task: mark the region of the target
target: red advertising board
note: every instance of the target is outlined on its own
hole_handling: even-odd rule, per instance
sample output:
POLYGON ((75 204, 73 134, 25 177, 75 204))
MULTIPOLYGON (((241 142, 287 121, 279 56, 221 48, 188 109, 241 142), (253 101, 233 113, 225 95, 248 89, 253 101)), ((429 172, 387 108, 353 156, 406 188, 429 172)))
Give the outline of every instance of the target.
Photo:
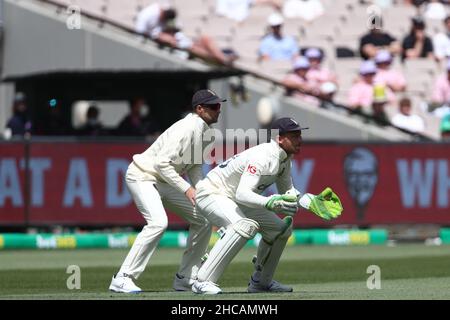
MULTIPOLYGON (((295 186, 302 192, 318 193, 328 186, 332 187, 340 197, 344 207, 343 215, 335 221, 327 222, 302 209, 295 217, 296 227, 348 224, 433 223, 450 224, 450 174, 449 170, 450 148, 445 144, 305 144, 293 162, 292 173, 295 186)), ((123 176, 133 154, 143 152, 149 146, 142 143, 71 143, 54 142, 50 143, 32 143, 30 147, 28 189, 30 193, 28 206, 26 206, 27 190, 25 182, 24 145, 19 143, 0 144, 0 225, 24 224, 27 220, 30 225, 64 224, 69 225, 140 225, 145 222, 138 212, 123 182, 123 176)), ((173 224, 184 223, 177 215, 169 213, 169 222, 173 224)), ((268 192, 277 192, 272 187, 268 192)), ((205 172, 211 167, 205 166, 205 172)))

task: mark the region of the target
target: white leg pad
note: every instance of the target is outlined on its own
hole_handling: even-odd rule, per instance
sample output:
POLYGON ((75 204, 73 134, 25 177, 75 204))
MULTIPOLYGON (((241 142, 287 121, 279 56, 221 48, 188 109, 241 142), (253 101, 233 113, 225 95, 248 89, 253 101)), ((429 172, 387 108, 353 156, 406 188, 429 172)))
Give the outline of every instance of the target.
POLYGON ((277 266, 283 251, 286 245, 287 241, 292 233, 292 217, 286 217, 285 219, 286 227, 275 239, 272 243, 268 243, 262 239, 259 244, 255 264, 255 272, 252 277, 255 282, 259 282, 262 286, 269 285, 271 282, 277 266))
POLYGON ((243 247, 247 241, 255 236, 259 229, 259 224, 253 220, 244 218, 229 226, 228 227, 223 235, 217 242, 211 250, 208 257, 198 272, 198 281, 209 281, 216 283, 232 260, 243 247))

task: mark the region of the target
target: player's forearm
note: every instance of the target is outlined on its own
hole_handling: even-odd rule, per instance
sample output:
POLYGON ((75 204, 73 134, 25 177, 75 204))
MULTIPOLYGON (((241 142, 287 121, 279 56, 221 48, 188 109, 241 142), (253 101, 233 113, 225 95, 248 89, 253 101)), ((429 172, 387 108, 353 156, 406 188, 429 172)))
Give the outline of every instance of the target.
POLYGON ((158 173, 162 179, 175 188, 179 190, 183 193, 184 193, 192 186, 185 180, 176 172, 174 167, 170 164, 170 162, 163 161, 156 165, 155 164, 155 168, 158 173))
POLYGON ((187 174, 192 185, 192 186, 196 186, 196 185, 203 177, 202 169, 201 165, 194 165, 187 173, 187 174))
POLYGON ((255 208, 264 208, 268 200, 268 198, 260 195, 246 188, 241 188, 239 186, 236 192, 236 201, 239 203, 248 207, 255 208))

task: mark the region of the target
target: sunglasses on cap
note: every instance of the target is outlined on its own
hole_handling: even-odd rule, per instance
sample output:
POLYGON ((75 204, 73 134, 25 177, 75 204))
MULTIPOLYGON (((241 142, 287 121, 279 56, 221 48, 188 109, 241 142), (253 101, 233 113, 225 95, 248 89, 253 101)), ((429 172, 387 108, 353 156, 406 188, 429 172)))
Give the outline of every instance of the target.
POLYGON ((204 104, 201 106, 205 107, 214 111, 216 111, 220 110, 221 104, 219 103, 215 104, 204 104))

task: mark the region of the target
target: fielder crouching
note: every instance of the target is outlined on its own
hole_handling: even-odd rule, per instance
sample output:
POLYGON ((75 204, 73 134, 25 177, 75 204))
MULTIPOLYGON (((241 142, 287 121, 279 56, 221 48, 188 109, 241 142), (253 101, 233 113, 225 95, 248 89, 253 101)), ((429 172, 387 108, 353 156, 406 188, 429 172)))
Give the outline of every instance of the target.
POLYGON ((209 172, 206 177, 197 184, 196 204, 198 211, 202 214, 214 225, 225 228, 225 232, 211 250, 206 260, 198 271, 197 278, 192 287, 193 293, 206 294, 217 294, 222 292, 217 283, 228 265, 249 239, 253 238, 259 231, 262 236, 254 263, 255 270, 251 278, 247 289, 249 293, 265 292, 293 292, 292 287, 273 280, 273 276, 287 241, 292 232, 292 218, 300 205, 325 219, 338 217, 343 210, 338 197, 328 188, 316 196, 308 193, 300 197, 300 192, 294 188, 291 176, 291 156, 299 152, 301 144, 301 130, 306 129, 299 126, 297 122, 290 118, 281 118, 274 122, 272 129, 278 130, 278 134, 269 142, 251 148, 231 158, 209 172), (273 183, 276 183, 279 194, 266 197, 260 194, 273 183), (286 218, 282 219, 276 213, 286 214, 286 218))

